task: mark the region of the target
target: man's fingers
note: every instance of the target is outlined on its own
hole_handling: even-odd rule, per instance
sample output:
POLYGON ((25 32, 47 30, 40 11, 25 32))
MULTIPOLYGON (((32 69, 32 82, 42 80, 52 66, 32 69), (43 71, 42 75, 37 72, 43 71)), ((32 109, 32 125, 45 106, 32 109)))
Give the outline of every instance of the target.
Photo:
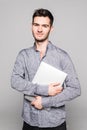
POLYGON ((54 87, 57 86, 61 85, 59 84, 61 83, 51 83, 50 85, 54 87))
POLYGON ((54 87, 61 85, 59 84, 61 83, 58 83, 54 84, 54 87))

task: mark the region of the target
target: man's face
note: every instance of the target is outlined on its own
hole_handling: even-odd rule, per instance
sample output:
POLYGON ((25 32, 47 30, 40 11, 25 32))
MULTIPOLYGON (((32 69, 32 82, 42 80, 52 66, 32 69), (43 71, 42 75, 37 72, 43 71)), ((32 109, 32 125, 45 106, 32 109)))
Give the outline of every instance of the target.
POLYGON ((42 17, 36 16, 38 17, 35 17, 33 22, 32 25, 32 33, 34 37, 36 42, 42 42, 47 40, 50 32, 52 28, 50 24, 50 19, 47 17, 42 17))

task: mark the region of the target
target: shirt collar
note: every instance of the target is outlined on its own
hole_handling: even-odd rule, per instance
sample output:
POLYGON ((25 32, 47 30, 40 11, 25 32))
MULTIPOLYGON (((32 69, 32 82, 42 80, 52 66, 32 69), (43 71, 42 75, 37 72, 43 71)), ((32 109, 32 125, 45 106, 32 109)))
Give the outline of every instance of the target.
MULTIPOLYGON (((49 48, 51 51, 52 45, 51 41, 48 41, 48 46, 47 44, 46 52, 49 48)), ((36 52, 38 52, 38 50, 36 48, 36 44, 34 43, 33 47, 36 52)))

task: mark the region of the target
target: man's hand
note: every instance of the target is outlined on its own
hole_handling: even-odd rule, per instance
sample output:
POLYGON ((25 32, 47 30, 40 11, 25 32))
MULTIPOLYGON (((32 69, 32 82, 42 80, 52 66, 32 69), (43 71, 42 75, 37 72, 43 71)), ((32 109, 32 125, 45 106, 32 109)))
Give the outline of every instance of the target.
POLYGON ((59 83, 53 83, 49 85, 49 87, 48 92, 49 96, 54 96, 62 92, 63 88, 64 87, 58 86, 61 84, 59 83))
MULTIPOLYGON (((57 95, 57 94, 62 92, 63 88, 64 87, 58 86, 61 84, 59 83, 53 83, 49 85, 49 89, 48 92, 49 96, 53 96, 57 95)), ((41 110, 43 108, 42 103, 42 97, 40 96, 36 96, 35 99, 31 102, 31 106, 32 105, 37 109, 41 110)))
POLYGON ((41 104, 42 102, 42 97, 40 96, 36 96, 36 100, 35 98, 31 103, 31 106, 32 104, 35 108, 39 109, 42 109, 43 108, 41 104))

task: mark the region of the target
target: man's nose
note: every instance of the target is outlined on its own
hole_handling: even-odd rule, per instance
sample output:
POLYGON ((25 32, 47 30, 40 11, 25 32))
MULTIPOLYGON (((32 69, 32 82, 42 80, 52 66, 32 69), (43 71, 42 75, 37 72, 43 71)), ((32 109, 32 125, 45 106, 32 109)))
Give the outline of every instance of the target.
POLYGON ((38 28, 38 32, 42 32, 42 26, 39 26, 38 28))

